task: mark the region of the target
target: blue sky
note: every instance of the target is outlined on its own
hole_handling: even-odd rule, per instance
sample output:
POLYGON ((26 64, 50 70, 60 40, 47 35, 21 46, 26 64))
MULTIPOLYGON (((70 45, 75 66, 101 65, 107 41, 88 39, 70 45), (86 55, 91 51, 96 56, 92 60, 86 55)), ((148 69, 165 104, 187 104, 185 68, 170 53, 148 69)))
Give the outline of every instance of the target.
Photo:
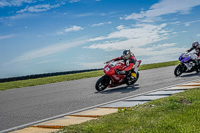
POLYGON ((180 54, 190 48, 193 41, 200 41, 200 0, 61 0, 0 0, 0 78, 12 77, 44 73, 101 68, 104 66, 103 62, 122 55, 123 49, 131 49, 137 59, 141 59, 143 64, 177 60, 180 54))

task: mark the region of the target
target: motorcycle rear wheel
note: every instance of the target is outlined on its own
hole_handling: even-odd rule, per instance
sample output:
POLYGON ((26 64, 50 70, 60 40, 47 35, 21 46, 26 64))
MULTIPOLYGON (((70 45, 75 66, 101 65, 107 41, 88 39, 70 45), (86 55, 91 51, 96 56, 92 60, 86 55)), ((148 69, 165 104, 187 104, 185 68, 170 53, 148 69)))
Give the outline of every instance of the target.
POLYGON ((107 76, 105 75, 103 76, 99 79, 98 80, 96 83, 95 87, 97 91, 101 91, 105 90, 108 86, 110 81, 110 78, 107 76))
POLYGON ((181 75, 183 73, 182 70, 182 66, 179 65, 175 68, 174 73, 174 74, 176 77, 181 75))

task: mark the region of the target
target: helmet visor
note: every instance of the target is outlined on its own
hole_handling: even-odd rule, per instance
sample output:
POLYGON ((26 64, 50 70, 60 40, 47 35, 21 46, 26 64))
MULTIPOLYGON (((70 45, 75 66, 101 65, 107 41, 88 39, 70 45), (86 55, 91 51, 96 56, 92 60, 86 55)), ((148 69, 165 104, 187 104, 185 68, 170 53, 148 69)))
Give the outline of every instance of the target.
POLYGON ((125 59, 129 59, 131 54, 130 55, 130 51, 129 50, 125 50, 123 53, 124 60, 125 59))

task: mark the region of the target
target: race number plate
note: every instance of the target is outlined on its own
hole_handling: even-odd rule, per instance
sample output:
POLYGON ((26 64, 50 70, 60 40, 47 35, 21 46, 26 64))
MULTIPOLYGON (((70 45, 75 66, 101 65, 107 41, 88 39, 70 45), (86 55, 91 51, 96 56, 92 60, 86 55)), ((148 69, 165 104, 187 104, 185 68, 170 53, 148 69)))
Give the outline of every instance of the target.
POLYGON ((107 67, 103 70, 105 70, 107 72, 111 69, 107 67))

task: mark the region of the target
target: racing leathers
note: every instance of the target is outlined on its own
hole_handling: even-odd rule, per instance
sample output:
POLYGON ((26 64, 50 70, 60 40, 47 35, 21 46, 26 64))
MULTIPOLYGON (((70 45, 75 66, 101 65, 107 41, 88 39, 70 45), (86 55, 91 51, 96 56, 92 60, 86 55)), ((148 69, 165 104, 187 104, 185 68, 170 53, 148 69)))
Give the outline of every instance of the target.
POLYGON ((132 56, 128 59, 124 59, 124 57, 123 56, 115 58, 111 61, 124 60, 124 62, 125 62, 127 67, 123 68, 125 69, 121 71, 116 71, 116 74, 126 75, 129 76, 128 73, 130 71, 131 71, 136 61, 135 57, 133 56, 132 56))
POLYGON ((200 47, 196 48, 192 47, 190 49, 185 52, 190 52, 195 49, 197 57, 195 61, 196 61, 198 67, 200 67, 199 65, 200 63, 199 64, 200 58, 200 47))

